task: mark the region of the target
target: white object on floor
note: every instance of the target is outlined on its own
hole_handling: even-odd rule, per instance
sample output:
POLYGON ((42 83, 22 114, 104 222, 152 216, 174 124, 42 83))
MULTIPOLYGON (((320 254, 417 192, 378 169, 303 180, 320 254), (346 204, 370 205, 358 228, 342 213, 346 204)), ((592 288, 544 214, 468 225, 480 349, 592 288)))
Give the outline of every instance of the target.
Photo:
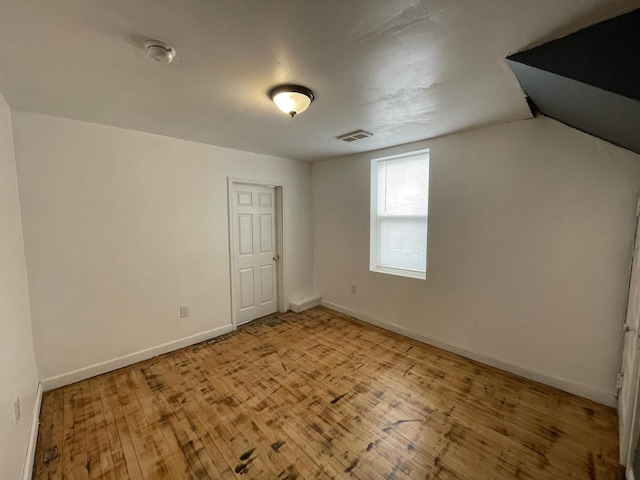
POLYGON ((312 294, 296 299, 290 301, 290 309, 294 312, 299 313, 303 311, 320 305, 321 301, 321 296, 312 294))

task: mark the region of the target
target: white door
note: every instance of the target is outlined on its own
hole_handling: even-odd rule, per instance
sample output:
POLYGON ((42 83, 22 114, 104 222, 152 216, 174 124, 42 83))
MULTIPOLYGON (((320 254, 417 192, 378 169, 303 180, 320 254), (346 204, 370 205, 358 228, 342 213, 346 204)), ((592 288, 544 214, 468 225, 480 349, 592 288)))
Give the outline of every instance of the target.
POLYGON ((623 465, 627 465, 630 456, 629 453, 631 448, 635 448, 635 445, 631 445, 634 434, 637 435, 637 416, 640 412, 637 408, 638 378, 640 372, 638 366, 640 360, 638 348, 639 344, 638 337, 640 330, 640 223, 638 223, 636 235, 629 291, 626 321, 624 327, 624 341, 621 377, 622 383, 618 401, 620 441, 620 460, 623 465))
POLYGON ((276 312, 278 308, 277 296, 277 264, 278 259, 276 240, 276 201, 275 188, 266 186, 232 183, 232 215, 233 295, 236 325, 242 324, 257 318, 276 312))

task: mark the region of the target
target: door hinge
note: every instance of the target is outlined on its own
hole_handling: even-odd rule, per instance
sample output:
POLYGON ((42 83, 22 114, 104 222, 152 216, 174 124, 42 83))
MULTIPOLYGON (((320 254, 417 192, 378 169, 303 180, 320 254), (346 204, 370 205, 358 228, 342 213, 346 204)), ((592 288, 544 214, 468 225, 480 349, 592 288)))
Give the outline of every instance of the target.
POLYGON ((623 382, 624 378, 624 374, 623 373, 619 373, 617 376, 616 386, 617 390, 620 390, 622 387, 623 382))

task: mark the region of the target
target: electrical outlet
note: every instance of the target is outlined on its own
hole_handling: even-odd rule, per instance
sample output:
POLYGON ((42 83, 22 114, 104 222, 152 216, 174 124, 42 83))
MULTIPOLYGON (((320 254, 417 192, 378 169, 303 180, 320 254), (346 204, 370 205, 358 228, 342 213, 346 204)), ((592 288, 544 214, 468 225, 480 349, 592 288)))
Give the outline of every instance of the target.
POLYGON ((351 287, 351 293, 355 294, 357 290, 356 284, 352 284, 351 287))
POLYGON ((14 401, 14 415, 15 423, 17 424, 20 418, 21 415, 20 400, 18 396, 14 401))
POLYGON ((182 305, 184 306, 180 306, 180 318, 184 318, 189 316, 190 315, 189 310, 189 306, 187 305, 182 305))

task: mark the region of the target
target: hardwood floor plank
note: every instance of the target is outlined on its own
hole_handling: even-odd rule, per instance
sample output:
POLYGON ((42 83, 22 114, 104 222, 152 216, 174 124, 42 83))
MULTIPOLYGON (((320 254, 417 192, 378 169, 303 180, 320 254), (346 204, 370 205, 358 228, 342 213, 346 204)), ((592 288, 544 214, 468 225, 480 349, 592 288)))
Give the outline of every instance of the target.
MULTIPOLYGON (((223 456, 227 464, 238 478, 250 471, 257 478, 272 478, 281 469, 267 461, 260 455, 246 455, 247 452, 255 452, 255 442, 252 437, 251 425, 241 425, 238 429, 237 425, 249 419, 241 410, 236 399, 230 394, 213 387, 205 382, 196 387, 184 367, 177 372, 172 372, 174 383, 180 377, 184 383, 186 390, 192 392, 195 403, 188 403, 192 409, 203 413, 202 417, 206 423, 212 424, 215 435, 211 435, 215 444, 223 456), (238 411, 230 411, 229 405, 233 406, 238 411)), ((184 358, 176 354, 177 365, 186 364, 184 358)), ((180 401, 186 401, 183 397, 180 401)))
MULTIPOLYGON (((257 416, 253 415, 248 405, 239 398, 236 402, 230 394, 233 390, 238 393, 234 385, 227 384, 222 377, 217 377, 214 386, 208 380, 214 376, 208 373, 205 367, 199 364, 194 364, 189 356, 182 356, 183 365, 189 365, 188 370, 182 373, 183 377, 187 378, 195 388, 199 388, 200 393, 208 396, 207 403, 213 403, 219 407, 220 414, 228 418, 236 431, 243 431, 247 437, 250 443, 257 445, 248 459, 263 457, 273 472, 280 472, 287 471, 292 466, 279 455, 273 455, 273 449, 268 447, 278 441, 277 437, 257 416)), ((245 465, 248 461, 242 461, 245 465)))
POLYGON ((134 391, 154 443, 158 449, 158 454, 162 457, 167 468, 167 474, 169 478, 191 478, 212 479, 204 468, 194 451, 193 442, 182 442, 168 423, 168 416, 172 410, 165 410, 158 401, 158 397, 162 396, 163 382, 150 375, 146 375, 147 369, 130 369, 129 376, 132 380, 134 391))
POLYGON ((89 433, 87 436, 87 444, 96 446, 100 469, 95 469, 91 478, 102 478, 106 480, 118 479, 113 463, 113 456, 109 438, 108 427, 103 410, 104 408, 102 403, 100 391, 97 379, 93 378, 88 381, 90 400, 92 404, 93 418, 89 422, 89 433))
MULTIPOLYGON (((272 427, 275 425, 267 423, 272 420, 269 418, 262 418, 262 413, 252 415, 252 420, 256 423, 256 427, 260 428, 269 433, 270 438, 265 440, 264 444, 271 446, 282 440, 283 435, 273 432, 272 427)), ((254 397, 251 392, 242 396, 242 389, 246 386, 240 378, 233 382, 233 386, 225 382, 226 374, 221 376, 216 381, 217 386, 232 388, 236 393, 240 399, 250 407, 252 407, 254 397)), ((199 371, 203 375, 202 382, 207 382, 206 378, 208 377, 209 373, 205 366, 199 371)), ((298 471, 301 465, 292 464, 285 466, 284 470, 291 470, 298 471)), ((336 467, 339 469, 348 467, 349 463, 345 462, 342 467, 333 461, 333 468, 329 471, 333 471, 336 467)), ((305 443, 307 447, 313 445, 308 435, 305 435, 305 443)), ((288 414, 285 412, 278 412, 274 415, 277 417, 288 414)), ((317 431, 307 429, 306 433, 317 434, 317 431)), ((265 450, 268 456, 270 453, 269 449, 265 450)), ((260 386, 256 382, 253 387, 260 386)), ((310 467, 318 473, 318 469, 310 467)), ((290 411, 291 407, 286 409, 290 411)), ((323 477, 320 474, 318 478, 323 477)), ((264 397, 256 397, 261 399, 264 397)), ((288 400, 296 400, 290 398, 288 400)))
POLYGON ((129 426, 118 396, 118 388, 116 384, 116 376, 120 374, 120 371, 116 371, 102 376, 103 384, 103 405, 106 404, 107 410, 107 423, 112 422, 115 427, 115 433, 112 428, 109 438, 112 451, 114 453, 114 443, 117 439, 118 450, 122 453, 122 462, 113 462, 120 467, 117 478, 130 478, 136 480, 143 480, 143 475, 134 446, 134 438, 130 431, 129 426))
POLYGON ((582 480, 623 480, 624 472, 618 464, 617 419, 615 410, 481 364, 364 323, 320 306, 299 314, 291 312, 270 316, 240 327, 236 332, 44 394, 34 478, 176 479, 271 480, 331 479, 444 480, 582 480), (59 456, 44 464, 44 452, 57 445, 59 456))
MULTIPOLYGON (((109 391, 105 381, 107 377, 103 375, 89 380, 91 385, 92 395, 98 399, 100 404, 100 410, 103 414, 104 422, 103 427, 99 430, 98 434, 102 439, 102 445, 101 456, 110 457, 111 470, 102 469, 105 473, 110 472, 117 479, 125 479, 129 478, 125 457, 120 440, 120 436, 114 415, 114 411, 109 401, 109 391), (108 451, 105 450, 108 445, 108 451)), ((140 478, 134 474, 131 478, 140 478)), ((109 464, 109 459, 105 461, 109 464)))
MULTIPOLYGON (((311 397, 311 393, 309 395, 313 400, 309 407, 320 404, 329 405, 331 398, 338 394, 331 391, 331 387, 319 388, 316 385, 315 390, 322 391, 329 391, 329 394, 326 398, 320 399, 316 397, 311 397)), ((407 449, 409 442, 403 439, 401 447, 400 445, 397 451, 404 453, 406 457, 407 450, 411 452, 415 451, 415 446, 411 445, 411 449, 407 449)), ((293 387, 302 390, 307 388, 306 383, 308 379, 302 378, 293 387)), ((377 421, 383 425, 393 424, 396 420, 395 418, 391 419, 377 418, 377 421)), ((383 436, 379 438, 375 442, 386 441, 388 436, 382 432, 382 436, 376 432, 373 432, 373 438, 383 436)), ((334 408, 339 409, 349 405, 349 400, 345 399, 338 402, 334 408)), ((318 412, 315 416, 321 418, 327 415, 327 409, 318 412)), ((368 409, 374 407, 373 401, 365 410, 366 415, 370 417, 372 412, 368 409)), ((311 359, 311 363, 319 363, 320 359, 311 359)), ((360 416, 358 418, 360 421, 359 429, 363 428, 360 416)), ((277 373, 271 372, 270 375, 277 376, 277 373)), ((403 466, 407 470, 406 459, 403 466)), ((428 458, 428 455, 424 455, 422 459, 428 458)), ((350 391, 346 388, 341 391, 350 391)), ((291 375, 296 375, 293 371, 291 375)), ((366 445, 370 442, 368 441, 364 444, 366 445)), ((315 389, 311 387, 311 391, 315 389)), ((378 432, 381 430, 378 427, 378 432)))
POLYGON ((83 414, 83 419, 85 435, 85 448, 87 459, 86 468, 89 479, 104 478, 102 473, 101 450, 98 444, 96 420, 98 416, 99 412, 94 410, 94 403, 91 394, 90 382, 81 382, 78 386, 82 396, 83 414))
POLYGON ((140 368, 141 373, 147 381, 155 385, 160 384, 164 387, 156 391, 156 399, 161 410, 161 421, 166 422, 175 440, 178 452, 189 466, 185 471, 186 478, 235 478, 224 471, 225 464, 216 448, 207 448, 206 430, 198 425, 195 420, 191 420, 191 412, 186 410, 188 406, 179 398, 184 386, 183 380, 179 378, 173 378, 163 369, 161 364, 152 364, 140 368), (171 381, 175 382, 176 386, 175 391, 171 386, 171 381), (224 470, 218 469, 221 464, 224 470))
POLYGON ((81 389, 77 383, 64 388, 64 418, 65 432, 62 462, 63 470, 63 478, 71 478, 83 480, 88 480, 86 441, 84 423, 84 407, 81 389))
POLYGON ((135 386, 131 380, 131 369, 121 371, 119 375, 114 376, 117 388, 119 401, 124 413, 133 441, 133 445, 144 480, 169 478, 169 473, 152 429, 147 422, 141 410, 141 406, 135 393, 135 386))
MULTIPOLYGON (((313 395, 313 388, 309 387, 312 391, 306 394, 306 403, 299 402, 300 397, 295 397, 293 392, 307 392, 306 380, 296 383, 290 382, 293 377, 297 378, 297 374, 293 370, 289 373, 282 371, 280 364, 278 364, 275 371, 269 371, 270 380, 275 382, 279 398, 285 399, 286 411, 281 411, 280 404, 272 402, 268 395, 261 400, 263 410, 272 409, 276 417, 283 417, 304 429, 306 433, 313 436, 320 435, 321 441, 330 439, 337 448, 342 443, 336 439, 348 436, 352 441, 359 441, 363 448, 369 444, 369 439, 358 438, 345 429, 345 421, 337 421, 333 424, 326 419, 332 418, 332 412, 326 408, 331 405, 331 399, 336 395, 330 395, 322 400, 313 395), (341 427, 333 432, 331 436, 324 436, 324 430, 332 430, 336 426, 341 427), (316 420, 311 424, 305 423, 303 419, 310 417, 309 413, 314 413, 311 417, 316 420)), ((247 401, 251 401, 251 387, 259 384, 259 378, 254 378, 252 372, 265 372, 269 365, 263 361, 260 365, 243 365, 241 369, 223 372, 222 378, 229 378, 237 388, 244 388, 248 394, 247 401)), ((390 472, 394 471, 394 461, 383 455, 381 458, 372 455, 366 464, 365 469, 373 464, 377 469, 375 474, 386 471, 390 472)), ((342 467, 347 468, 353 460, 344 463, 342 467)), ((397 473, 402 479, 406 472, 397 473)), ((261 399, 254 396, 254 403, 261 399)), ((248 341, 244 346, 251 345, 248 341)), ((403 445, 403 452, 407 445, 403 445)), ((421 476, 417 478, 425 478, 421 476)))
MULTIPOLYGON (((409 455, 413 453, 420 456, 420 460, 429 462, 429 455, 417 448, 405 439, 394 443, 391 435, 384 432, 379 426, 392 424, 397 420, 377 416, 369 433, 370 438, 376 439, 374 443, 376 447, 374 454, 378 454, 384 450, 380 444, 381 442, 394 444, 397 449, 396 454, 403 454, 404 458, 401 465, 396 464, 390 469, 383 469, 378 472, 390 471, 389 476, 393 471, 396 476, 398 471, 412 475, 409 455)), ((336 393, 331 391, 331 387, 327 386, 323 389, 318 389, 316 385, 316 390, 320 392, 325 391, 330 393, 322 398, 318 396, 311 390, 308 394, 309 401, 304 405, 307 410, 311 409, 315 413, 314 417, 322 419, 332 415, 327 408, 331 403, 332 398, 338 398, 336 393)), ((352 410, 351 417, 358 420, 358 430, 364 432, 366 428, 367 421, 372 417, 372 410, 378 402, 371 401, 365 406, 363 411, 352 410)), ((331 407, 337 409, 339 415, 341 409, 349 410, 350 401, 348 396, 331 407)), ((306 391, 308 381, 304 378, 300 378, 291 385, 300 391, 306 391)), ((344 425, 346 421, 344 416, 341 422, 336 420, 336 425, 344 425)), ((362 444, 367 445, 372 442, 368 440, 361 440, 362 444)), ((297 373, 291 371, 289 382, 297 373)), ((311 363, 318 364, 320 359, 312 359, 311 363)), ((272 378, 277 377, 278 373, 270 372, 272 378)), ((338 430, 336 434, 343 435, 338 430)), ((414 469, 419 472, 419 467, 414 469)), ((341 391, 348 391, 346 388, 341 391)), ((433 456, 430 461, 433 462, 433 456)))
MULTIPOLYGON (((281 370, 279 364, 276 372, 269 372, 269 374, 272 378, 276 377, 280 374, 281 370)), ((326 411, 320 413, 314 416, 318 418, 322 419, 326 415, 326 411)), ((260 370, 260 369, 250 368, 247 370, 253 371, 260 370)), ((249 346, 249 344, 246 340, 243 344, 245 346, 249 346)), ((325 404, 329 405, 329 399, 325 399, 325 404)), ((347 401, 346 399, 345 401, 340 403, 340 405, 345 405, 347 401)), ((407 443, 405 442, 402 449, 406 449, 407 443)), ((382 470, 378 470, 378 472, 383 472, 387 470, 383 468, 382 470)), ((406 469, 407 467, 406 462, 403 462, 406 464, 402 466, 406 469)), ((318 359, 315 359, 314 362, 318 364, 318 359)), ((268 365, 262 364, 263 369, 268 365)), ((330 399, 334 395, 332 392, 330 399)), ((240 382, 236 379, 236 383, 240 382)), ((298 388, 304 388, 303 386, 298 388)), ((318 427, 317 423, 315 427, 318 427)), ((263 348, 259 346, 258 348, 263 348)), ((322 420, 319 421, 322 422, 322 420)), ((393 422, 389 421, 391 423, 393 422)))

